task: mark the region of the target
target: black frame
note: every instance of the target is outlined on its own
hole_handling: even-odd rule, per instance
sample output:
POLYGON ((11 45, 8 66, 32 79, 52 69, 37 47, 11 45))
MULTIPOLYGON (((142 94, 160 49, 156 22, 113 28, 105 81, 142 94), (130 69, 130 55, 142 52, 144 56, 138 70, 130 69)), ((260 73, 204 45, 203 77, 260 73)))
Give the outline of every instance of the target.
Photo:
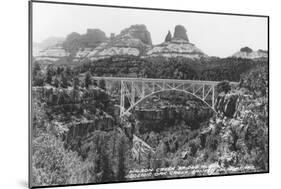
MULTIPOLYGON (((267 18, 268 42, 267 46, 268 54, 268 90, 270 90, 270 16, 266 15, 247 14, 229 13, 217 12, 199 11, 187 10, 169 9, 155 8, 141 7, 123 6, 111 5, 93 4, 83 3, 63 2, 49 1, 33 0, 29 0, 28 5, 28 114, 29 112, 28 121, 28 188, 46 188, 74 186, 97 185, 103 184, 124 183, 137 182, 152 181, 167 180, 184 179, 197 178, 216 177, 227 176, 244 175, 261 174, 270 173, 270 145, 268 148, 268 164, 267 171, 260 172, 236 173, 213 175, 197 176, 185 177, 163 178, 150 179, 146 179, 129 181, 115 181, 100 183, 93 183, 71 184, 61 185, 39 186, 32 186, 31 177, 32 179, 32 173, 31 169, 32 161, 31 157, 32 151, 32 137, 32 105, 31 80, 32 76, 31 73, 33 41, 33 10, 32 4, 36 3, 55 4, 68 5, 89 6, 98 7, 117 8, 126 9, 153 10, 160 11, 177 12, 198 13, 205 14, 228 15, 236 16, 257 17, 267 18)), ((270 118, 268 117, 268 144, 270 144, 270 118)), ((268 115, 270 114, 270 93, 269 91, 268 102, 268 115)))

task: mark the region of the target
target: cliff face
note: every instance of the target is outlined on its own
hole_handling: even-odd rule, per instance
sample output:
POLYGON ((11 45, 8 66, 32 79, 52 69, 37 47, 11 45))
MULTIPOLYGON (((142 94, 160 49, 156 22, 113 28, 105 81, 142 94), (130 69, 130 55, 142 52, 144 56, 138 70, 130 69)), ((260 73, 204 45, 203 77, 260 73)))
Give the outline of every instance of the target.
POLYGON ((200 127, 200 123, 207 120, 208 118, 212 116, 213 113, 211 109, 201 107, 200 105, 197 106, 192 108, 188 106, 171 106, 163 107, 159 109, 142 109, 136 110, 137 119, 142 123, 140 127, 143 130, 162 130, 166 127, 170 127, 172 125, 182 124, 184 123, 190 125, 191 130, 192 129, 197 129, 200 127))
POLYGON ((233 117, 234 113, 235 114, 238 104, 240 96, 237 94, 231 93, 233 94, 219 94, 217 98, 215 106, 215 110, 219 113, 223 113, 225 116, 229 117, 233 117))

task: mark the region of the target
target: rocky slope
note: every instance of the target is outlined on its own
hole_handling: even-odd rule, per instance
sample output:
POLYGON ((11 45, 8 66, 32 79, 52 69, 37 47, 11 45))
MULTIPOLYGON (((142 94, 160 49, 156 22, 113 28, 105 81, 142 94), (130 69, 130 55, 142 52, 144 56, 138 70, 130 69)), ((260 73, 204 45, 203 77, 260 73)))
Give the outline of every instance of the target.
POLYGON ((254 51, 250 48, 248 47, 243 47, 245 48, 241 48, 240 51, 237 52, 231 56, 231 57, 247 59, 252 59, 267 58, 268 56, 268 52, 264 50, 258 49, 260 50, 254 51))
POLYGON ((200 49, 195 46, 194 44, 190 43, 186 33, 186 29, 182 26, 178 24, 175 28, 173 38, 171 35, 170 30, 168 33, 163 43, 155 46, 150 50, 147 52, 146 56, 151 57, 164 57, 168 58, 177 57, 182 57, 194 59, 198 59, 203 57, 207 57, 207 55, 203 53, 200 49))

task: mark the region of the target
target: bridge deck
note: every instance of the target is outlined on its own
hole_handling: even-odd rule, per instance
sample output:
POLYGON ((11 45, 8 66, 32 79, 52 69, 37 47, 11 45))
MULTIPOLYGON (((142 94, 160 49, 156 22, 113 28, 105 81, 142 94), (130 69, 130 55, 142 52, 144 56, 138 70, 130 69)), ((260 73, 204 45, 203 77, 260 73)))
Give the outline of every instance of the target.
MULTIPOLYGON (((213 81, 199 80, 187 80, 169 79, 165 79, 147 78, 139 78, 121 77, 95 77, 94 75, 93 79, 98 80, 102 80, 119 81, 131 81, 148 82, 159 82, 176 83, 185 83, 202 84, 211 84, 215 85, 221 82, 217 81, 213 81)), ((236 85, 240 82, 230 82, 230 84, 235 85, 236 85)))

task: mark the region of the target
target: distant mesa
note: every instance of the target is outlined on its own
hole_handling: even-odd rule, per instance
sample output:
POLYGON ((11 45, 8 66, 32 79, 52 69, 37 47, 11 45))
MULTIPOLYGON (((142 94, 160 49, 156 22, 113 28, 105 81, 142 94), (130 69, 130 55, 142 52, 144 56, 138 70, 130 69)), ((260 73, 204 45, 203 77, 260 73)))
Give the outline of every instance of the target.
POLYGON ((42 49, 57 45, 57 44, 61 43, 66 39, 62 37, 50 37, 46 39, 41 42, 35 43, 32 45, 38 48, 42 49))
POLYGON ((172 38, 171 33, 169 30, 165 38, 164 42, 160 44, 155 46, 150 50, 146 53, 146 56, 151 57, 164 57, 166 58, 181 57, 193 59, 198 59, 202 58, 207 57, 209 57, 193 44, 189 42, 189 41, 185 27, 181 25, 176 25, 174 30, 174 34, 172 38))
POLYGON ((59 45, 60 44, 64 41, 64 38, 62 37, 50 37, 46 39, 41 42, 33 43, 33 56, 40 56, 40 52, 47 48, 48 48, 59 45))
POLYGON ((260 49, 256 51, 254 51, 250 48, 248 47, 245 47, 241 48, 238 52, 234 53, 231 57, 237 58, 250 59, 254 59, 267 58, 268 56, 268 52, 266 50, 262 50, 260 49))

